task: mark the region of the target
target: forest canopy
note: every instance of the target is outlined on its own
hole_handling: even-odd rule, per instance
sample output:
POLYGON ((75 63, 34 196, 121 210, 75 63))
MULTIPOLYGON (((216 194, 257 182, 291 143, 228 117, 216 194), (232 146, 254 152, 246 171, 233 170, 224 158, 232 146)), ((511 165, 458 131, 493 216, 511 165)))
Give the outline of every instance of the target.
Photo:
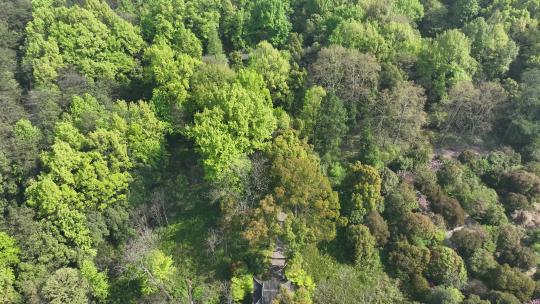
POLYGON ((0 0, 0 303, 40 303, 332 304, 375 303, 514 304, 540 301, 540 99, 540 1, 533 0, 0 0))

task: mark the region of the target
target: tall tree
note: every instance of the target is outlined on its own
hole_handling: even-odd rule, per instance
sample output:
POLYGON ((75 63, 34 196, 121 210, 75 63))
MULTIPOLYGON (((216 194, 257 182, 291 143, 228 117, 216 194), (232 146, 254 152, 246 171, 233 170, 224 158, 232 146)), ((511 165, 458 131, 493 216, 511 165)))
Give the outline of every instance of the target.
POLYGON ((356 50, 350 50, 340 46, 333 45, 327 48, 323 48, 318 54, 317 60, 311 65, 311 81, 321 86, 329 92, 332 91, 345 102, 346 108, 349 110, 350 118, 355 118, 357 112, 373 101, 376 95, 381 68, 374 56, 363 54, 356 50))
POLYGON ((255 0, 251 6, 250 18, 248 22, 248 38, 254 45, 264 39, 268 41, 277 47, 283 45, 286 41, 289 35, 292 25, 289 19, 290 9, 290 2, 287 0, 255 0))
POLYGON ((272 145, 268 149, 268 154, 272 163, 270 172, 275 182, 275 197, 285 212, 291 213, 295 216, 288 217, 296 238, 290 238, 289 241, 300 243, 308 241, 325 240, 332 240, 336 234, 336 224, 339 218, 339 202, 337 193, 333 191, 329 180, 321 171, 319 159, 306 142, 299 139, 293 131, 287 131, 275 138, 272 145))
POLYGON ((174 124, 176 128, 181 129, 186 122, 185 105, 189 95, 189 81, 200 61, 188 55, 174 51, 168 43, 160 41, 149 48, 145 51, 145 58, 149 63, 148 68, 148 78, 154 85, 152 97, 152 101, 159 116, 163 119, 174 124))
POLYGON ((347 121, 348 120, 347 113, 342 101, 331 91, 324 99, 318 112, 315 127, 313 141, 316 151, 324 158, 334 159, 339 155, 341 142, 348 130, 347 121))
POLYGON ((220 87, 215 88, 210 99, 197 100, 198 107, 202 110, 195 114, 195 123, 187 128, 187 134, 196 142, 198 151, 202 154, 207 178, 211 180, 217 180, 229 176, 231 172, 231 165, 240 160, 243 156, 263 147, 265 141, 270 138, 276 126, 276 119, 273 114, 272 102, 267 88, 262 77, 252 70, 241 70, 233 82, 220 87))
POLYGON ((507 93, 499 84, 492 82, 485 82, 476 87, 470 82, 465 81, 458 83, 451 88, 448 94, 448 99, 443 100, 436 108, 437 110, 435 113, 436 117, 434 121, 438 122, 443 132, 449 132, 460 135, 477 136, 481 136, 486 134, 492 129, 496 116, 497 112, 507 100, 507 93))
POLYGON ((59 69, 72 65, 85 75, 91 78, 100 78, 124 80, 138 65, 135 57, 140 51, 143 45, 143 41, 137 28, 121 18, 104 2, 99 0, 87 0, 84 6, 74 5, 70 7, 50 3, 45 5, 38 1, 34 1, 33 12, 33 20, 27 26, 27 44, 25 58, 25 63, 32 67, 35 82, 39 85, 47 85, 57 78, 59 69))
POLYGON ((519 48, 506 32, 503 23, 498 23, 486 22, 481 16, 466 25, 463 29, 464 33, 472 40, 471 51, 472 56, 478 61, 481 72, 491 79, 503 76, 509 69, 511 64, 517 56, 519 48))
POLYGON ((424 109, 426 100, 423 89, 411 82, 401 82, 390 90, 386 90, 382 92, 379 98, 379 102, 374 103, 370 110, 373 117, 373 129, 377 135, 378 142, 385 146, 388 144, 395 144, 404 143, 413 144, 420 136, 422 127, 426 121, 426 116, 424 109))
POLYGON ((7 303, 15 303, 20 300, 19 295, 14 288, 15 276, 14 268, 19 262, 20 249, 17 244, 14 238, 13 238, 4 232, 0 231, 0 301, 7 303))
POLYGON ((274 48, 270 43, 264 41, 259 43, 255 49, 250 53, 249 58, 248 67, 254 70, 262 76, 275 104, 288 107, 289 105, 287 100, 290 94, 290 90, 287 82, 291 68, 286 54, 274 48))
POLYGON ((538 136, 540 129, 540 70, 534 69, 525 72, 522 76, 521 91, 511 111, 511 115, 507 119, 507 128, 504 134, 506 141, 522 151, 528 157, 536 160, 540 160, 540 137, 538 136))
POLYGON ((355 164, 351 165, 349 174, 345 179, 342 184, 345 194, 345 198, 343 201, 343 213, 349 218, 349 222, 353 224, 358 224, 362 222, 365 216, 371 211, 382 211, 383 207, 383 201, 381 195, 381 179, 377 170, 373 167, 356 162, 355 164))
POLYGON ((422 84, 426 87, 433 98, 442 97, 446 96, 446 89, 460 81, 465 80, 470 80, 477 68, 477 62, 471 56, 471 42, 463 33, 458 30, 449 30, 441 34, 431 41, 428 41, 420 55, 417 65, 417 70, 422 84))

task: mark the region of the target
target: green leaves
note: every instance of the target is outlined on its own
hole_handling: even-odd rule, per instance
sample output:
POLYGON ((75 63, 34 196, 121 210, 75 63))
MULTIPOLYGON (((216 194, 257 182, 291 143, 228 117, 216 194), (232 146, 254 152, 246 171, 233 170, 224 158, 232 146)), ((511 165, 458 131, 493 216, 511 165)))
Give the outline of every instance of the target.
POLYGON ((255 149, 261 149, 265 141, 270 138, 273 131, 276 127, 276 120, 273 114, 273 110, 269 92, 265 87, 262 77, 252 71, 246 70, 241 70, 232 83, 225 84, 221 87, 214 88, 208 99, 196 101, 202 110, 195 114, 195 124, 187 128, 187 134, 196 141, 198 151, 202 154, 207 178, 211 180, 217 180, 226 176, 230 173, 230 165, 255 149))
POLYGON ((78 270, 73 268, 60 268, 50 276, 45 283, 41 291, 43 297, 48 303, 55 304, 71 303, 76 304, 84 304, 88 303, 88 298, 86 294, 87 286, 85 281, 78 270))
POLYGON ((15 239, 10 236, 4 232, 0 232, 0 268, 5 267, 9 267, 15 265, 19 262, 19 256, 20 250, 17 245, 15 239))
POLYGON ((518 55, 519 46, 508 36, 502 23, 485 22, 484 18, 480 17, 465 25, 463 31, 472 40, 471 50, 472 54, 480 64, 484 74, 491 78, 502 76, 509 70, 510 65, 518 55))
POLYGON ((383 36, 379 32, 379 26, 375 23, 363 23, 352 20, 344 21, 338 25, 330 37, 329 40, 331 44, 338 44, 350 48, 355 48, 362 52, 374 54, 379 57, 385 57, 388 52, 388 47, 383 36))
POLYGON ((270 41, 275 46, 279 46, 284 44, 289 35, 292 25, 289 19, 290 8, 290 4, 288 0, 255 0, 253 4, 248 25, 249 33, 248 35, 253 44, 260 42, 258 41, 266 40, 270 41))
POLYGON ((383 201, 381 195, 381 179, 377 170, 369 165, 364 165, 357 161, 355 164, 351 165, 349 174, 343 182, 343 187, 347 193, 344 202, 343 208, 344 214, 349 217, 349 222, 353 224, 358 224, 362 222, 365 215, 373 210, 381 211, 383 208, 383 201))
POLYGON ((243 275, 239 276, 231 278, 231 291, 232 297, 235 302, 242 302, 246 296, 252 292, 253 286, 253 277, 250 275, 243 275))
POLYGON ((291 68, 286 54, 272 47, 272 45, 265 41, 258 43, 256 50, 255 49, 250 53, 248 67, 254 70, 262 76, 266 84, 266 86, 270 91, 274 102, 278 104, 284 104, 290 92, 288 81, 289 75, 291 68))
POLYGON ((47 5, 36 2, 33 13, 34 20, 27 26, 27 46, 24 61, 33 68, 33 76, 38 85, 47 85, 56 79, 59 69, 71 65, 90 78, 122 79, 134 70, 138 64, 134 56, 141 50, 143 42, 137 29, 114 13, 107 4, 99 0, 89 0, 84 7, 76 5, 69 7, 54 5, 47 5))
POLYGON ((105 302, 108 296, 109 290, 106 273, 99 272, 93 262, 89 260, 84 260, 80 267, 81 275, 89 284, 92 290, 91 294, 101 302, 105 302))
POLYGON ((163 136, 167 126, 158 120, 146 103, 128 105, 124 102, 119 102, 112 116, 103 115, 104 108, 96 99, 87 94, 83 98, 75 97, 70 112, 63 121, 57 125, 54 143, 51 150, 42 154, 43 170, 36 180, 32 181, 26 190, 27 205, 36 208, 41 218, 53 222, 74 246, 88 253, 92 247, 92 240, 85 215, 91 211, 102 211, 109 206, 126 200, 128 185, 132 178, 130 171, 135 164, 146 165, 154 165, 163 154, 164 141, 163 136))
POLYGON ((458 288, 461 288, 467 282, 467 273, 462 259, 453 249, 446 247, 437 247, 432 250, 431 257, 427 271, 428 276, 438 284, 442 284, 458 288))
POLYGON ((432 41, 428 41, 419 57, 418 66, 418 72, 422 83, 429 88, 431 93, 438 97, 442 97, 446 96, 446 90, 449 86, 453 85, 462 80, 470 80, 477 68, 477 62, 470 56, 471 44, 468 38, 458 30, 449 30, 439 35, 432 41))
POLYGON ((145 57, 149 64, 148 72, 151 80, 155 83, 155 87, 153 91, 152 102, 158 115, 167 122, 175 122, 179 124, 183 123, 183 112, 186 100, 189 95, 189 81, 196 68, 200 63, 197 59, 183 53, 175 52, 168 43, 162 41, 153 45, 145 51, 145 57))
POLYGON ((329 180, 321 171, 319 158, 304 141, 300 140, 294 132, 289 130, 274 139, 273 144, 268 149, 268 155, 272 163, 270 173, 275 182, 275 197, 284 211, 294 213, 294 216, 287 217, 292 219, 289 228, 293 233, 290 237, 290 246, 299 245, 305 240, 313 241, 330 240, 335 237, 336 229, 336 223, 339 218, 339 202, 337 193, 333 191, 329 180))

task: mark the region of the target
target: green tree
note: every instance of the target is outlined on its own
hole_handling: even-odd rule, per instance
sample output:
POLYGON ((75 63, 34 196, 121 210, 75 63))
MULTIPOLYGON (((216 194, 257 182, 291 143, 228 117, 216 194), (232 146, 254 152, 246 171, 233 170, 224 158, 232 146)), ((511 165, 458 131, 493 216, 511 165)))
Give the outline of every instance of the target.
POLYGON ((173 263, 172 257, 165 254, 160 250, 152 250, 145 256, 141 262, 139 272, 140 270, 141 290, 142 294, 146 295, 150 295, 157 292, 161 289, 169 287, 174 279, 176 269, 173 263))
POLYGON ((339 218, 339 205, 338 194, 332 188, 329 180, 321 171, 319 159, 306 142, 299 139, 296 133, 289 130, 275 138, 272 144, 268 149, 268 155, 272 163, 270 172, 275 184, 275 197, 284 211, 295 215, 288 218, 295 237, 289 241, 300 242, 303 240, 332 240, 336 234, 336 223, 339 218))
POLYGON ((316 151, 320 154, 323 159, 334 159, 339 155, 341 143, 348 130, 348 127, 346 123, 348 119, 346 110, 342 101, 331 91, 323 100, 318 112, 315 127, 313 141, 316 151))
POLYGON ((143 41, 137 28, 121 18, 103 1, 97 0, 90 0, 85 2, 84 6, 74 5, 70 7, 59 5, 34 5, 33 14, 33 19, 26 28, 27 40, 26 52, 24 62, 32 67, 34 79, 38 85, 48 85, 57 78, 59 69, 71 65, 90 78, 123 79, 135 70, 138 64, 134 57, 139 53, 143 45, 143 41))
POLYGON ((186 27, 187 10, 186 5, 186 1, 182 0, 164 1, 158 0, 150 2, 140 6, 140 23, 142 35, 145 40, 154 44, 168 44, 177 52, 183 53, 195 58, 200 59, 202 55, 202 43, 195 35, 192 30, 186 27))
POLYGON ((392 10, 394 13, 402 15, 407 17, 413 21, 417 21, 422 19, 424 15, 424 8, 421 1, 417 0, 397 0, 392 2, 392 10))
POLYGON ((517 304, 522 303, 518 298, 513 295, 514 294, 504 292, 496 291, 490 291, 487 296, 488 300, 492 303, 503 304, 517 304))
POLYGON ((242 302, 247 295, 252 292, 253 286, 253 277, 250 275, 244 275, 240 276, 236 276, 231 279, 231 291, 232 297, 235 302, 242 302))
POLYGON ((530 300, 534 290, 534 281, 530 278, 517 270, 513 269, 509 266, 505 264, 506 265, 499 266, 493 269, 489 274, 491 279, 489 282, 490 287, 499 291, 507 292, 517 297, 520 301, 525 302, 530 300))
POLYGON ((383 274, 374 275, 367 280, 365 280, 361 269, 349 266, 341 266, 334 271, 330 276, 318 284, 314 294, 314 299, 315 303, 341 304, 364 303, 399 303, 407 301, 405 295, 401 292, 396 280, 390 279, 387 275, 383 274))
POLYGON ((431 41, 428 41, 420 55, 417 65, 417 70, 420 78, 420 82, 425 86, 434 97, 442 97, 446 96, 446 89, 460 81, 465 80, 470 80, 477 67, 477 63, 471 56, 471 43, 467 37, 458 30, 449 30, 441 34, 431 41))
POLYGON ((14 287, 15 279, 14 268, 19 262, 20 249, 17 244, 14 238, 13 238, 4 232, 0 231, 0 301, 7 303, 15 303, 19 300, 19 296, 14 287))
POLYGON ((457 289, 453 287, 442 286, 438 286, 431 290, 427 296, 426 303, 431 304, 461 304, 464 299, 464 295, 457 289))
POLYGON ((257 46, 250 54, 249 57, 248 67, 254 70, 262 76, 275 104, 288 107, 287 100, 290 94, 290 90, 287 82, 291 68, 287 56, 283 53, 276 49, 269 43, 265 41, 261 41, 257 46))
POLYGON ((509 69, 510 65, 517 57, 519 48, 516 43, 512 40, 506 32, 503 24, 487 22, 481 16, 466 25, 463 29, 464 33, 472 40, 471 50, 471 54, 478 62, 482 72, 490 78, 503 76, 509 69))
POLYGON ((425 245, 435 243, 438 237, 437 229, 433 223, 430 218, 420 213, 414 213, 410 212, 405 214, 399 224, 400 226, 400 232, 404 234, 413 244, 425 245))
POLYGON ((400 278, 405 280, 416 275, 421 276, 427 270, 431 254, 428 248, 412 245, 406 242, 397 242, 392 245, 388 256, 389 262, 392 267, 392 272, 396 274, 400 278))
POLYGON ((263 78, 252 70, 241 70, 233 82, 218 88, 215 88, 210 99, 198 100, 196 102, 201 111, 195 114, 195 123, 187 128, 187 134, 196 142, 198 151, 202 154, 207 178, 211 180, 221 179, 231 173, 231 165, 240 160, 243 156, 263 147, 265 140, 269 139, 276 126, 276 120, 274 116, 270 94, 264 83, 263 78))
POLYGON ((507 120, 507 128, 504 134, 506 142, 523 151, 526 157, 536 160, 540 159, 540 138, 538 135, 540 131, 540 111, 537 110, 540 108, 540 69, 535 69, 524 72, 521 78, 521 90, 507 120))
POLYGON ((422 38, 420 32, 413 26, 408 23, 393 21, 391 21, 384 24, 381 29, 381 33, 383 36, 388 47, 388 54, 386 58, 378 56, 378 58, 393 62, 400 64, 406 64, 414 62, 417 60, 418 55, 422 49, 422 38))
POLYGON ((69 303, 78 304, 90 303, 87 296, 87 287, 85 282, 80 273, 77 269, 69 268, 61 268, 52 274, 46 281, 41 291, 43 297, 48 303, 55 304, 69 303))
POLYGON ((393 222, 398 220, 410 212, 417 210, 419 206, 414 189, 410 184, 406 183, 401 183, 399 186, 393 189, 384 197, 385 203, 384 201, 385 208, 384 212, 385 216, 388 220, 393 222))
POLYGON ((353 20, 348 20, 340 23, 329 38, 329 43, 343 46, 347 48, 351 48, 356 49, 363 53, 370 53, 374 55, 378 58, 387 58, 389 51, 389 46, 386 42, 384 37, 380 34, 380 30, 376 22, 363 23, 353 20))
POLYGON ((119 103, 119 112, 101 117, 88 130, 84 130, 87 113, 92 117, 96 113, 101 113, 105 111, 95 98, 87 94, 83 98, 75 97, 72 109, 63 121, 58 124, 55 131, 55 139, 50 151, 42 153, 43 170, 37 178, 31 181, 26 190, 26 204, 37 209, 40 218, 48 220, 56 225, 72 245, 86 252, 92 248, 92 241, 86 217, 87 211, 103 211, 109 206, 126 200, 129 182, 133 179, 130 172, 134 165, 147 163, 155 155, 155 149, 161 151, 163 147, 164 124, 156 120, 155 116, 145 104, 128 106, 124 103, 119 103), (145 132, 139 130, 144 120, 145 132))
POLYGON ((288 0, 284 1, 280 0, 255 0, 251 6, 250 17, 247 23, 247 35, 252 43, 255 44, 263 40, 267 40, 275 46, 277 47, 283 45, 286 41, 289 35, 292 25, 289 19, 290 9, 290 3, 288 0))
POLYGON ((457 247, 456 249, 465 259, 471 256, 481 248, 486 248, 493 246, 493 242, 492 242, 488 233, 480 227, 462 229, 452 234, 451 240, 453 244, 457 247))
POLYGON ((105 302, 107 299, 109 291, 109 285, 108 285, 106 273, 99 272, 93 262, 89 260, 84 260, 81 264, 80 269, 81 275, 87 282, 91 289, 91 294, 97 299, 101 302, 105 302))
POLYGON ((323 87, 317 86, 313 86, 307 90, 304 97, 302 109, 298 118, 302 119, 302 135, 307 136, 313 139, 314 135, 315 125, 317 121, 317 117, 324 99, 327 93, 323 87))
POLYGON ((343 213, 348 216, 350 224, 358 224, 362 222, 365 215, 367 215, 371 210, 383 211, 383 201, 381 195, 381 179, 377 170, 373 167, 356 162, 355 164, 351 165, 350 172, 342 184, 343 189, 346 191, 346 197, 343 203, 343 213))
POLYGON ((175 52, 167 42, 158 42, 146 50, 144 56, 149 65, 147 67, 149 80, 154 83, 155 87, 152 94, 152 102, 159 116, 166 121, 174 123, 180 127, 185 123, 185 104, 189 94, 189 81, 200 61, 183 53, 175 52))
POLYGON ((376 243, 376 240, 367 227, 363 225, 352 225, 347 228, 347 236, 354 253, 354 261, 357 267, 359 267, 369 275, 377 272, 380 266, 379 253, 375 247, 376 243))
POLYGON ((467 273, 462 259, 453 249, 446 247, 440 246, 434 248, 431 253, 431 256, 427 273, 428 277, 432 279, 439 284, 443 284, 457 288, 461 288, 467 282, 467 273))
POLYGON ((458 27, 464 24, 468 21, 477 16, 481 8, 479 2, 476 0, 456 0, 458 1, 453 1, 449 7, 449 14, 454 25, 458 27))
POLYGON ((423 1, 424 11, 424 17, 420 25, 423 33, 425 33, 430 36, 434 36, 440 33, 445 30, 449 26, 448 17, 448 8, 443 1, 437 0, 429 0, 423 1))

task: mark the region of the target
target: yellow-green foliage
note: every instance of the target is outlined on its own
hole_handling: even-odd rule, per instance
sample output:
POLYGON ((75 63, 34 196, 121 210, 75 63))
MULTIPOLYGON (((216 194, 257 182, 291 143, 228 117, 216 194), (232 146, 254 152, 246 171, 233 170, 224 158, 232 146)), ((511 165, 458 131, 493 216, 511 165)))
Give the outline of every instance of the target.
POLYGON ((107 281, 107 277, 106 273, 99 272, 94 264, 91 260, 84 260, 81 264, 80 269, 82 277, 86 279, 90 286, 92 295, 96 298, 102 303, 106 301, 108 296, 109 290, 109 286, 107 281))
POLYGON ((252 292, 253 286, 253 279, 251 275, 242 275, 240 276, 236 276, 231 279, 231 291, 232 297, 235 302, 242 302, 246 296, 247 296, 252 292))
POLYGON ((285 277, 299 287, 303 287, 311 293, 315 288, 315 284, 313 280, 309 274, 303 269, 303 257, 299 254, 295 254, 288 260, 286 269, 285 270, 285 277))
POLYGON ((139 64, 134 57, 141 50, 143 42, 138 29, 115 14, 103 0, 87 0, 84 6, 75 5, 70 7, 63 6, 61 2, 45 4, 40 1, 34 0, 33 21, 27 25, 27 44, 24 62, 33 68, 33 75, 36 82, 41 85, 47 85, 57 78, 59 69, 69 66, 74 66, 83 74, 91 78, 123 79, 139 64))

